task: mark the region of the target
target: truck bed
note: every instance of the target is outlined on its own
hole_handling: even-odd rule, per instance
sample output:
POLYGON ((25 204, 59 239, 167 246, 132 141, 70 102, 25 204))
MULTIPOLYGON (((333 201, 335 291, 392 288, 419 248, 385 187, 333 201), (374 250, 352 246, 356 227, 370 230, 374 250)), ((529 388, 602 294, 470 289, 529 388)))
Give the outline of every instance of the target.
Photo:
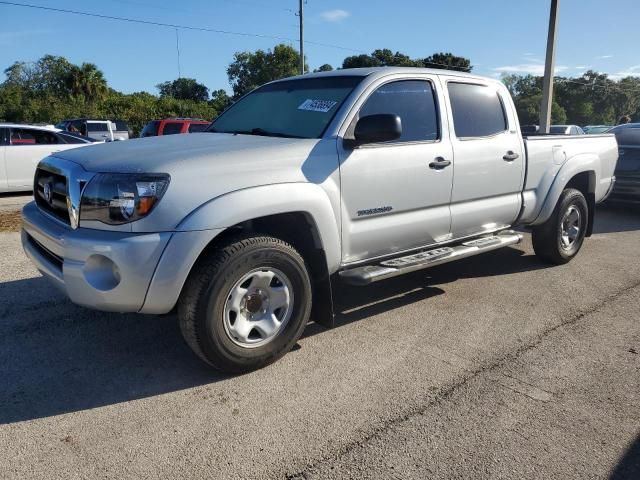
POLYGON ((526 176, 524 180, 523 197, 524 208, 519 223, 528 224, 534 223, 542 209, 547 195, 558 178, 570 180, 574 165, 587 163, 591 165, 593 175, 595 198, 596 203, 603 200, 610 190, 615 177, 614 173, 618 156, 618 146, 614 134, 588 135, 562 135, 538 134, 523 137, 527 159, 526 176))

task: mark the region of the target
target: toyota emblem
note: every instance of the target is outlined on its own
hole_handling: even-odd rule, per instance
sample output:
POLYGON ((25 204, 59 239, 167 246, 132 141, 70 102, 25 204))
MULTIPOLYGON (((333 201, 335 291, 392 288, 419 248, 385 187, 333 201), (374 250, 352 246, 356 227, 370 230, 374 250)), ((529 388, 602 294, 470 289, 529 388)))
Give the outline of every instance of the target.
POLYGON ((43 191, 44 197, 46 201, 50 204, 51 204, 53 199, 52 186, 50 182, 44 184, 43 191))

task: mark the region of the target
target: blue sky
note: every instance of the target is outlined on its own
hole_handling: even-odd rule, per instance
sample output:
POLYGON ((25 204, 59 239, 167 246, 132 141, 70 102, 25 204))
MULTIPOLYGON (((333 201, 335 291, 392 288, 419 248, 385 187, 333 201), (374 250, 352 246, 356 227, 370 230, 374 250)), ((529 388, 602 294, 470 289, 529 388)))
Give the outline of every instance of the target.
MULTIPOLYGON (((346 50, 310 44, 305 46, 308 63, 312 69, 326 62, 339 67, 345 56, 385 48, 400 51, 413 57, 424 57, 438 51, 448 51, 470 58, 476 73, 493 76, 509 73, 542 73, 550 0, 308 0, 305 12, 306 40, 342 46, 346 50)), ((0 67, 4 69, 17 60, 34 61, 46 53, 65 56, 74 63, 93 62, 101 68, 112 87, 125 92, 144 90, 156 93, 155 84, 178 77, 175 30, 171 29, 0 5, 0 67)), ((587 69, 594 69, 615 76, 640 75, 640 53, 637 33, 640 16, 640 0, 561 0, 556 75, 577 76, 587 69)), ((68 0, 23 0, 27 3, 168 23, 283 37, 297 49, 297 0, 103 0, 99 2, 80 2, 68 0)), ((179 34, 182 76, 195 78, 212 89, 229 88, 225 70, 236 51, 270 48, 281 40, 181 30, 179 34)))

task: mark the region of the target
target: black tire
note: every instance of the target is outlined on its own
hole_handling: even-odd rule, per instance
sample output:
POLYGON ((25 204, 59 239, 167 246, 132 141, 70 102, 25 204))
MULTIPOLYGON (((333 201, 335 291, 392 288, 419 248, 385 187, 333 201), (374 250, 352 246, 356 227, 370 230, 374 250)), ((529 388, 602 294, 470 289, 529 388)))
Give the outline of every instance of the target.
POLYGON ((188 278, 178 303, 178 315, 181 331, 187 343, 200 358, 218 370, 233 373, 240 373, 261 368, 277 360, 291 350, 304 331, 311 311, 312 291, 310 278, 303 258, 292 246, 279 239, 266 236, 244 236, 234 238, 216 248, 199 260, 188 278), (290 315, 275 337, 266 344, 252 348, 246 348, 235 343, 225 326, 225 304, 235 285, 248 273, 261 268, 272 268, 285 274, 293 290, 293 302, 290 315))
POLYGON ((544 223, 533 228, 532 235, 533 248, 537 256, 548 263, 557 264, 566 264, 577 255, 583 243, 588 226, 588 204, 581 191, 571 188, 567 188, 562 193, 550 218, 544 223), (568 244, 563 241, 563 223, 565 215, 575 210, 579 211, 580 224, 578 232, 573 241, 568 244))

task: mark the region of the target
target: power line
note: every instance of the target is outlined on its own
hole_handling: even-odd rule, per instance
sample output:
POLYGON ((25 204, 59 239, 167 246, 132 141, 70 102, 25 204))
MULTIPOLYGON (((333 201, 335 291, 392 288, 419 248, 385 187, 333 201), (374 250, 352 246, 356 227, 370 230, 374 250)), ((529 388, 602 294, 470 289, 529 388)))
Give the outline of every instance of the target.
MULTIPOLYGON (((217 29, 206 27, 199 27, 179 24, 175 24, 116 16, 66 9, 6 1, 0 1, 0 4, 4 5, 36 9, 96 18, 155 26, 186 30, 197 31, 229 35, 262 38, 285 41, 293 43, 299 40, 277 35, 260 34, 217 29)), ((306 44, 363 54, 368 54, 368 52, 339 45, 315 41, 305 40, 306 44)), ((468 68, 433 62, 429 62, 430 64, 445 67, 449 69, 456 69, 468 71, 468 68)))
MULTIPOLYGON (((272 39, 292 42, 296 40, 289 37, 274 35, 232 31, 206 27, 199 27, 187 25, 168 23, 117 16, 93 13, 82 11, 66 9, 30 4, 5 1, 0 1, 0 4, 11 6, 30 8, 68 14, 118 21, 178 29, 239 36, 272 39)), ((325 43, 308 41, 307 43, 321 46, 345 50, 356 51, 345 47, 325 43)))

